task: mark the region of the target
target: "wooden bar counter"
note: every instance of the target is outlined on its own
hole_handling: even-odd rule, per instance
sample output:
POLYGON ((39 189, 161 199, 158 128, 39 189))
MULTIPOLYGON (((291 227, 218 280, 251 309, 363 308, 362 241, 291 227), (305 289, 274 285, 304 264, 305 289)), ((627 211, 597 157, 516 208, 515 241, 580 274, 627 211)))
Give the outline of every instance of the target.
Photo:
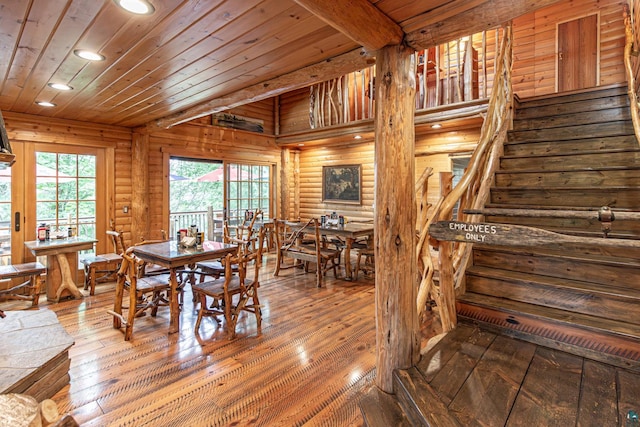
POLYGON ((92 249, 94 244, 98 240, 82 237, 72 237, 74 238, 54 239, 42 241, 29 241, 25 242, 25 246, 36 256, 47 256, 47 271, 46 278, 47 300, 57 302, 63 297, 81 298, 83 296, 75 282, 75 275, 73 271, 77 271, 78 265, 78 252, 82 250, 92 249))

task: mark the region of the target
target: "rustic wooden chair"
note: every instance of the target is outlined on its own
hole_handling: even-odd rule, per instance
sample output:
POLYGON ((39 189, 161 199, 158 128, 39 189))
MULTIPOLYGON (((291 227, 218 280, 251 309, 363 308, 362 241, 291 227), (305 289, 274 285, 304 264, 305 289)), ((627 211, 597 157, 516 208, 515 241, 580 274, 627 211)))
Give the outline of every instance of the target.
MULTIPOLYGON (((229 339, 236 338, 236 326, 241 312, 245 311, 255 315, 258 331, 261 331, 261 308, 258 295, 260 261, 262 254, 262 246, 260 243, 255 251, 240 251, 234 255, 230 254, 222 260, 225 271, 223 276, 209 281, 205 281, 194 285, 192 289, 199 302, 198 315, 195 326, 195 331, 197 335, 203 317, 212 317, 219 323, 217 316, 224 316, 226 329, 229 334, 229 339), (237 270, 237 274, 233 273, 234 265, 237 270), (208 303, 207 298, 213 300, 208 303)), ((261 230, 261 243, 264 234, 261 230)))
POLYGON ((365 278, 372 279, 375 277, 375 253, 371 239, 365 247, 356 249, 357 257, 355 269, 354 280, 357 280, 359 272, 362 271, 365 278))
POLYGON ((138 277, 144 262, 134 255, 130 247, 123 255, 123 260, 117 274, 118 278, 116 285, 114 309, 108 312, 114 316, 113 327, 117 329, 124 327, 124 338, 126 342, 131 339, 135 319, 144 315, 147 310, 151 310, 151 316, 155 317, 160 306, 169 306, 170 290, 169 274, 138 277), (124 290, 128 290, 129 296, 129 304, 127 308, 123 306, 124 290), (128 309, 125 317, 123 313, 124 308, 128 309))
MULTIPOLYGON (((189 276, 188 280, 192 286, 195 284, 195 274, 200 276, 199 282, 203 282, 208 276, 218 279, 225 274, 225 267, 221 261, 222 260, 209 260, 196 263, 194 270, 186 271, 189 276)), ((228 222, 224 220, 223 229, 223 239, 224 243, 234 243, 238 245, 238 253, 247 253, 255 250, 256 241, 265 238, 263 237, 256 237, 253 235, 255 230, 252 227, 245 238, 239 238, 235 237, 230 234, 228 222)), ((232 269, 233 273, 237 272, 237 266, 233 265, 232 269)))
POLYGON ((114 230, 107 230, 106 233, 111 245, 113 252, 85 257, 81 261, 84 267, 85 277, 84 289, 90 289, 90 295, 94 295, 96 283, 104 282, 116 279, 116 274, 120 267, 122 260, 122 254, 126 249, 122 233, 114 230))
POLYGON ((310 263, 316 264, 317 287, 321 287, 323 279, 329 269, 333 269, 334 277, 338 277, 341 249, 328 247, 321 237, 317 217, 306 223, 293 227, 287 221, 275 220, 276 251, 276 266, 273 275, 278 276, 281 269, 295 268, 300 265, 297 261, 302 261, 306 272, 310 263), (287 263, 286 258, 294 259, 293 264, 287 263))

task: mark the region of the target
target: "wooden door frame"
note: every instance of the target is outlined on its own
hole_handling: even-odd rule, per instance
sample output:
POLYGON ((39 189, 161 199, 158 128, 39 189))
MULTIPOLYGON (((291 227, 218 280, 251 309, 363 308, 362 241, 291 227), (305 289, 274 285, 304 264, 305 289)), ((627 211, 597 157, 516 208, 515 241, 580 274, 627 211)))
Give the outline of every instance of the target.
MULTIPOLYGON (((270 209, 272 213, 272 218, 277 218, 277 191, 276 193, 277 184, 275 172, 279 165, 271 161, 259 162, 254 159, 250 160, 243 156, 236 157, 223 155, 218 156, 214 159, 200 152, 185 150, 174 150, 162 149, 162 169, 163 173, 162 192, 162 223, 170 230, 169 217, 170 196, 169 191, 169 177, 170 173, 169 166, 169 162, 172 157, 188 158, 205 160, 213 162, 222 162, 222 166, 226 172, 227 163, 238 163, 265 166, 269 166, 272 175, 270 181, 270 209)), ((226 209, 227 197, 227 186, 223 185, 223 205, 226 209)), ((175 236, 169 236, 170 239, 175 236)))
POLYGON ((600 68, 601 48, 601 16, 600 11, 596 11, 596 12, 579 15, 566 20, 556 22, 555 35, 555 82, 554 87, 555 93, 558 93, 559 89, 559 30, 560 25, 588 17, 596 14, 596 25, 597 31, 596 40, 596 87, 600 85, 600 76, 601 72, 600 68))
MULTIPOLYGON (((40 152, 82 154, 96 155, 96 240, 95 249, 98 254, 110 251, 106 237, 106 231, 111 219, 115 220, 115 209, 113 201, 115 192, 113 167, 107 165, 114 165, 114 149, 109 147, 87 146, 38 142, 25 142, 20 144, 22 152, 21 157, 23 180, 23 188, 11 197, 21 200, 22 214, 22 227, 21 235, 16 242, 20 246, 14 245, 13 240, 15 228, 12 232, 12 256, 14 248, 22 248, 22 260, 33 260, 34 256, 24 246, 24 241, 35 240, 36 236, 36 224, 35 220, 36 204, 35 192, 36 178, 35 173, 30 173, 26 170, 27 166, 35 165, 35 153, 40 152), (32 193, 35 197, 29 197, 27 192, 32 193), (24 213, 33 214, 33 219, 24 213)), ((12 199, 12 211, 15 212, 12 199)))

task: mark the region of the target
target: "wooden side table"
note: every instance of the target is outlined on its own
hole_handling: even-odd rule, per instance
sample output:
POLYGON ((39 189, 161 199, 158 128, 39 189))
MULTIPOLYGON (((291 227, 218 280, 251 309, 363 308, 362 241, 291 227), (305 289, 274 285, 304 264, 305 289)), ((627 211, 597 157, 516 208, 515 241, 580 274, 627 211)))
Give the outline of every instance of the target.
POLYGON ((36 256, 47 256, 47 273, 46 277, 47 299, 49 301, 57 302, 63 297, 82 298, 83 296, 75 281, 78 267, 78 251, 92 249, 94 244, 98 240, 80 237, 57 239, 42 241, 31 241, 25 242, 25 246, 36 256), (76 275, 72 273, 72 267, 76 271, 76 275))

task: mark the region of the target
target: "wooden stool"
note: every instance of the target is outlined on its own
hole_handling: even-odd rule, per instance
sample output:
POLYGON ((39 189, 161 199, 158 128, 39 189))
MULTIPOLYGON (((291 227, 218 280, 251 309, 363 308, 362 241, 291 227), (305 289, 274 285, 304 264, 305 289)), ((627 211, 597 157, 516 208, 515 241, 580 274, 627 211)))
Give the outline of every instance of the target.
POLYGON ((42 274, 46 272, 46 267, 42 264, 37 262, 0 266, 0 280, 10 279, 22 277, 27 277, 28 279, 22 283, 4 290, 0 290, 0 301, 9 300, 28 300, 32 301, 32 307, 38 307, 40 290, 43 282, 42 274), (16 292, 23 288, 30 290, 28 295, 16 292))

